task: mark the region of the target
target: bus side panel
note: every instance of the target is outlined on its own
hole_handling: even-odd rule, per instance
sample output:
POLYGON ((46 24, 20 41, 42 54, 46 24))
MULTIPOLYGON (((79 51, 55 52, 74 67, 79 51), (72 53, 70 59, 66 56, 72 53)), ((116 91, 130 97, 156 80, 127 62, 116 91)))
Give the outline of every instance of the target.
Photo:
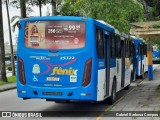
MULTIPOLYGON (((97 91, 98 89, 97 94, 97 101, 101 101, 105 99, 104 98, 106 95, 106 88, 107 90, 106 81, 107 83, 106 78, 106 69, 102 69, 98 70, 98 81, 97 85, 98 83, 97 87, 97 91)), ((112 86, 114 78, 115 76, 116 78, 116 60, 109 60, 111 61, 110 66, 110 72, 109 87, 109 95, 107 96, 110 96, 112 91, 112 86)))
POLYGON ((122 64, 122 59, 117 59, 117 66, 116 64, 117 68, 117 71, 116 69, 117 75, 117 91, 121 90, 121 83, 122 79, 121 81, 122 73, 122 66, 121 62, 122 64))
MULTIPOLYGON (((109 91, 109 96, 111 96, 112 90, 112 88, 114 77, 116 77, 116 73, 115 75, 116 71, 116 67, 112 67, 114 68, 110 68, 110 78, 109 91)), ((116 88, 117 90, 117 86, 116 84, 116 88)), ((116 80, 117 82, 117 79, 116 80)))
POLYGON ((105 87, 106 83, 105 80, 106 82, 106 69, 101 69, 99 70, 98 71, 98 81, 97 85, 98 83, 97 88, 97 101, 101 101, 104 100, 104 97, 106 93, 105 91, 106 85, 105 87))
POLYGON ((149 71, 148 70, 148 57, 145 56, 145 72, 149 71))
POLYGON ((125 69, 125 86, 123 87, 125 87, 130 84, 131 74, 131 67, 130 66, 132 65, 129 65, 129 68, 128 65, 125 69))
MULTIPOLYGON (((112 88, 114 77, 116 80, 116 84, 117 82, 117 77, 116 79, 117 74, 116 67, 116 59, 110 59, 110 76, 109 89, 109 96, 111 96, 112 88)), ((117 86, 116 87, 117 89, 117 86)))

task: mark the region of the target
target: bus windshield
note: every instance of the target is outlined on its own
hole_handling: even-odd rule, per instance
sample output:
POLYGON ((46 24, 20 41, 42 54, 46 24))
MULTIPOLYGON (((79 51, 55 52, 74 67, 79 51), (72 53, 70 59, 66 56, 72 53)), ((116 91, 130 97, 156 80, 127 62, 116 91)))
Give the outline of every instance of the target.
POLYGON ((26 22, 25 27, 25 45, 27 48, 42 49, 74 49, 83 48, 85 45, 85 30, 86 32, 85 24, 84 22, 76 21, 36 21, 32 22, 26 22))

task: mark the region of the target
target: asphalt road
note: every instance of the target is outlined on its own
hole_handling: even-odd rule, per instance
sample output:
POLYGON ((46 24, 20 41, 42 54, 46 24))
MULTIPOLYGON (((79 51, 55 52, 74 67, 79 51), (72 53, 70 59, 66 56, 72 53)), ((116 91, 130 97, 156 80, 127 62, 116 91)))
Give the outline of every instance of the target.
MULTIPOLYGON (((60 111, 86 111, 86 116, 95 117, 99 115, 100 113, 101 112, 105 110, 108 105, 95 103, 88 103, 84 102, 80 103, 64 103, 46 102, 45 100, 41 99, 36 99, 22 100, 22 99, 17 97, 16 93, 16 89, 12 90, 11 90, 3 92, 0 93, 0 111, 43 111, 60 111), (94 110, 95 111, 99 111, 94 113, 97 115, 92 115, 94 110)), ((83 118, 83 114, 80 113, 82 112, 79 112, 79 115, 77 116, 82 116, 83 118)), ((61 118, 60 116, 59 120, 61 118)), ((15 119, 17 119, 16 117, 15 119)), ((55 119, 57 119, 56 117, 55 119)), ((86 117, 85 119, 87 119, 86 117)))
MULTIPOLYGON (((78 114, 78 116, 82 117, 87 116, 91 117, 89 119, 94 118, 98 116, 105 110, 111 106, 105 103, 95 103, 81 102, 63 103, 47 102, 43 99, 32 99, 24 100, 20 98, 17 97, 16 89, 12 90, 11 90, 3 92, 0 93, 0 111, 42 111, 40 112, 49 111, 56 111, 64 113, 63 111, 70 111, 71 116, 72 116, 72 112, 79 111, 78 114), (82 113, 81 111, 85 111, 85 114, 84 112, 82 113)), ((120 98, 131 90, 132 88, 128 91, 124 90, 122 91, 118 94, 118 98, 120 98)), ((57 119, 61 119, 61 117, 59 118, 55 118, 57 119)), ((74 119, 76 118, 71 117, 74 119)), ((84 118, 86 119, 89 120, 87 119, 89 118, 84 118)), ((16 117, 15 119, 17 119, 16 117)))

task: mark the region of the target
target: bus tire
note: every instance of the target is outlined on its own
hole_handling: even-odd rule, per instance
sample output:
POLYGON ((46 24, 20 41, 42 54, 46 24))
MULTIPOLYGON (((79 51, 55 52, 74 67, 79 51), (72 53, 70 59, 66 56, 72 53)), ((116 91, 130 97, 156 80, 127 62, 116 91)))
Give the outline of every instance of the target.
POLYGON ((116 80, 114 79, 112 86, 112 90, 111 95, 108 102, 111 106, 116 100, 116 80))

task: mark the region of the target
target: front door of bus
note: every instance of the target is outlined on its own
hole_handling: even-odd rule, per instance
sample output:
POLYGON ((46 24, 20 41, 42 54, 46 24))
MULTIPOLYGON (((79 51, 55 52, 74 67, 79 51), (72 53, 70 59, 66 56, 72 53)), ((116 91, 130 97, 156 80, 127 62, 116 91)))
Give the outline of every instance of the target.
POLYGON ((106 71, 106 96, 109 96, 109 91, 110 77, 110 46, 109 48, 110 40, 110 36, 108 32, 104 31, 105 42, 104 40, 105 45, 104 49, 105 53, 105 57, 106 71))

